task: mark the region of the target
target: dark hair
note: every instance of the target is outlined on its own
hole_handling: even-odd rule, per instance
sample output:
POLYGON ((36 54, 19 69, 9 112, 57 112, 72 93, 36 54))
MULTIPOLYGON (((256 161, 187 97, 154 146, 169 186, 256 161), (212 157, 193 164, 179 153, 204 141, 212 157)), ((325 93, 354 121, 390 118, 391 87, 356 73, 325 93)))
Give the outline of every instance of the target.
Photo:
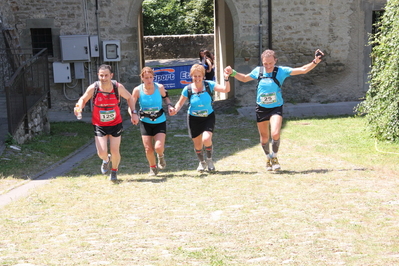
POLYGON ((98 71, 103 70, 109 69, 108 70, 111 72, 109 73, 114 73, 112 71, 112 67, 111 66, 106 64, 103 64, 99 66, 98 71))
POLYGON ((206 50, 205 49, 204 53, 206 57, 210 59, 213 64, 214 58, 214 57, 212 53, 210 51, 206 50))
POLYGON ((205 51, 202 49, 199 51, 199 60, 202 61, 201 53, 205 51))

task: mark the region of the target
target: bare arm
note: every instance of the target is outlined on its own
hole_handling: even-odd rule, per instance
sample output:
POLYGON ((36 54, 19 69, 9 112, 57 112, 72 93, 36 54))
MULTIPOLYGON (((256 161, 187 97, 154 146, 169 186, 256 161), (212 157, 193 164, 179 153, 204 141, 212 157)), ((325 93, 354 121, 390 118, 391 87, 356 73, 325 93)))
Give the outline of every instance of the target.
POLYGON ((131 96, 132 98, 132 96, 128 90, 127 92, 127 90, 122 84, 118 83, 118 91, 121 97, 125 98, 127 100, 129 107, 131 107, 132 101, 131 96))
POLYGON ((317 66, 317 64, 321 62, 321 58, 324 54, 321 50, 317 49, 315 53, 315 57, 313 61, 301 67, 295 68, 292 70, 291 75, 292 76, 296 75, 305 74, 312 70, 313 69, 317 66), (318 52, 322 54, 321 55, 317 55, 318 52))
POLYGON ((173 104, 172 104, 170 99, 167 95, 167 91, 164 86, 165 85, 159 84, 158 83, 158 87, 165 103, 166 104, 167 104, 168 111, 169 115, 173 115, 174 113, 174 109, 173 104))
POLYGON ((132 123, 135 125, 137 125, 139 121, 139 118, 137 112, 135 108, 136 108, 136 104, 139 97, 139 87, 135 87, 131 95, 131 105, 129 105, 128 111, 132 118, 132 123))
POLYGON ((75 107, 74 110, 74 114, 77 115, 78 113, 76 112, 80 110, 77 109, 83 110, 87 102, 93 97, 94 89, 94 85, 92 84, 86 89, 85 93, 81 96, 76 104, 76 106, 79 106, 79 108, 75 107))
POLYGON ((88 101, 93 97, 94 91, 94 86, 93 84, 89 86, 85 92, 80 98, 76 104, 80 106, 81 109, 83 109, 88 101))
POLYGON ((228 93, 230 91, 230 87, 229 76, 227 73, 224 73, 225 84, 224 86, 219 84, 216 84, 214 88, 215 91, 224 93, 228 93))
MULTIPOLYGON (((237 71, 234 77, 235 78, 240 81, 242 82, 246 82, 254 80, 254 79, 247 74, 246 75, 238 72, 237 71)), ((225 73, 225 74, 229 75, 229 76, 233 74, 235 70, 233 70, 231 66, 227 66, 224 71, 225 73)))
POLYGON ((175 109, 173 115, 179 113, 177 112, 181 109, 185 102, 188 98, 182 95, 181 95, 179 99, 174 108, 175 109))
MULTIPOLYGON (((126 99, 127 102, 129 107, 128 110, 132 109, 130 108, 135 108, 135 103, 133 100, 133 98, 129 91, 127 91, 127 89, 122 84, 118 83, 118 91, 120 96, 126 99)), ((131 120, 132 124, 136 125, 138 122, 138 120, 136 124, 135 116, 134 118, 132 115, 130 111, 129 113, 131 117, 131 120)))

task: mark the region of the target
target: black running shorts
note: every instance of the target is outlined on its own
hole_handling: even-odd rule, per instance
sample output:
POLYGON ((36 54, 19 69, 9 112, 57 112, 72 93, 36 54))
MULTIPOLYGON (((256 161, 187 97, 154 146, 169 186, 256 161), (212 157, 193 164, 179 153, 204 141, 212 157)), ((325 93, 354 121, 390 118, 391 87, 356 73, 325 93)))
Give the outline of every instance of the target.
POLYGON ((271 116, 276 115, 283 116, 283 106, 281 106, 273 108, 265 108, 258 105, 256 107, 256 118, 257 122, 269 121, 271 117, 271 116))
POLYGON ((198 117, 189 115, 187 116, 188 132, 191 138, 195 138, 202 134, 205 131, 213 132, 215 125, 215 115, 213 111, 211 114, 206 117, 198 117))
POLYGON ((122 135, 123 129, 122 123, 121 123, 114 126, 101 126, 93 125, 94 129, 94 135, 99 137, 103 137, 107 135, 110 135, 114 137, 118 137, 122 135))
POLYGON ((166 121, 162 122, 163 123, 152 124, 140 121, 140 129, 141 135, 146 136, 154 136, 159 133, 162 133, 166 134, 166 121))

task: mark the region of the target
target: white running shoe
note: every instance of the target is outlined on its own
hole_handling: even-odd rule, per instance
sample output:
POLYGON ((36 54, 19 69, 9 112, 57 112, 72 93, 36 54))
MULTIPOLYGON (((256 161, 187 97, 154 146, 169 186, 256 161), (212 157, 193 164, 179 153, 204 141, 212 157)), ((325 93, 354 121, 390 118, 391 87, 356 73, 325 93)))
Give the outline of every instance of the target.
POLYGON ((210 172, 214 172, 215 171, 215 167, 213 163, 212 158, 207 158, 206 161, 208 167, 208 171, 210 172))
POLYGON ((149 177, 150 176, 157 176, 158 172, 158 168, 156 167, 150 167, 149 177))
POLYGON ((266 161, 266 170, 269 171, 273 171, 271 159, 268 155, 266 161))
POLYGON ((115 171, 111 170, 110 178, 110 182, 111 181, 115 183, 117 182, 117 171, 115 171))
POLYGON ((162 170, 163 169, 166 167, 166 162, 164 156, 165 155, 159 156, 158 154, 158 168, 162 170))
POLYGON ((277 157, 273 157, 271 160, 272 165, 272 169, 273 171, 277 171, 281 170, 280 164, 279 163, 277 157))
POLYGON ((207 163, 205 161, 201 161, 199 164, 198 168, 197 169, 198 172, 202 172, 205 171, 206 167, 207 167, 207 163))
POLYGON ((108 172, 110 168, 110 164, 111 160, 110 161, 111 157, 111 154, 108 154, 108 160, 107 162, 103 162, 101 166, 101 170, 102 174, 104 174, 108 173, 108 172))

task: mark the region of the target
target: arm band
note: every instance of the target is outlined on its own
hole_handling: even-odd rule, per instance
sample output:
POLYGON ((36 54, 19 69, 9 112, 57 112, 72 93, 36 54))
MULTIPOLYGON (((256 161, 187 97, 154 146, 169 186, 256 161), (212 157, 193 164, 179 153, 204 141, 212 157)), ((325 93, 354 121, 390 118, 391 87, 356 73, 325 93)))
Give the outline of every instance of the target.
POLYGON ((164 99, 168 97, 168 91, 166 91, 165 94, 166 95, 161 97, 164 99))
POLYGON ((237 73, 237 71, 233 69, 232 75, 231 73, 230 75, 231 77, 235 77, 237 73))

